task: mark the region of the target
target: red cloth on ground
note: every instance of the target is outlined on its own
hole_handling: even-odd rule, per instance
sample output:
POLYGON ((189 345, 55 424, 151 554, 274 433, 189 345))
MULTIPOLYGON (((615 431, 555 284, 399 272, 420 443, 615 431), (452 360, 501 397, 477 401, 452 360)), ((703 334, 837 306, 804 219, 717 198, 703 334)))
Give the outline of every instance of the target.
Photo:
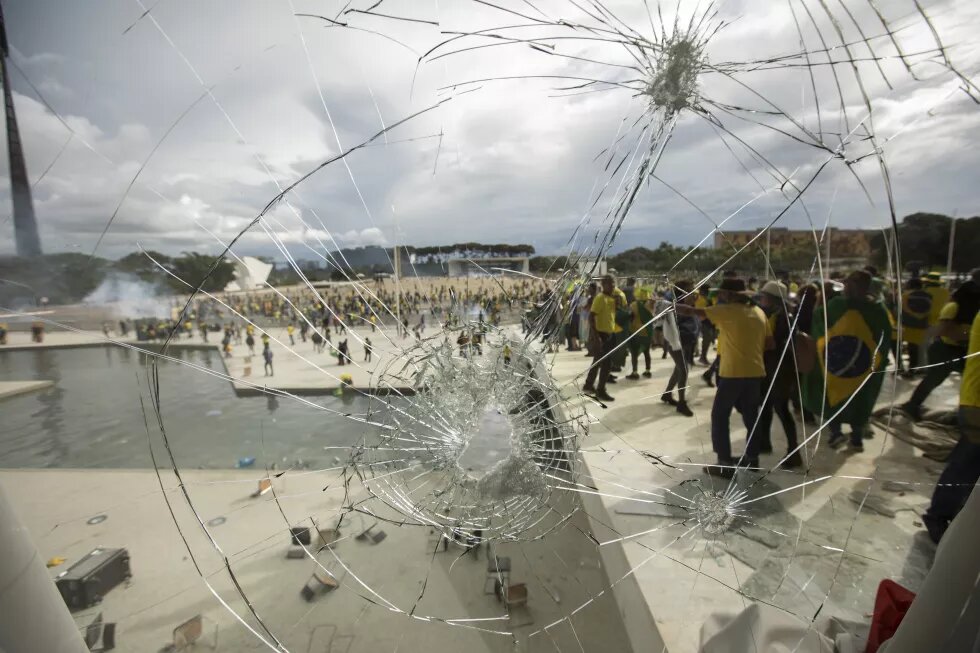
POLYGON ((916 595, 905 588, 890 580, 886 579, 879 584, 876 596, 873 616, 865 653, 875 653, 882 644, 893 636, 910 607, 916 595))

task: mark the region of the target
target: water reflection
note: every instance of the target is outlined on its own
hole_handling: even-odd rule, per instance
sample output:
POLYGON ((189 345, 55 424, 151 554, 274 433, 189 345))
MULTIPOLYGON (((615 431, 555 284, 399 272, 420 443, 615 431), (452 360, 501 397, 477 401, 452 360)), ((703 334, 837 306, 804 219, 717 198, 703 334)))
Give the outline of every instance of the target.
POLYGON ((30 415, 39 424, 38 434, 44 446, 42 455, 48 461, 67 458, 70 454, 70 449, 64 438, 64 409, 63 405, 64 391, 60 383, 61 375, 56 356, 50 350, 38 349, 30 352, 34 361, 35 380, 54 380, 54 385, 40 392, 37 397, 39 408, 30 415))

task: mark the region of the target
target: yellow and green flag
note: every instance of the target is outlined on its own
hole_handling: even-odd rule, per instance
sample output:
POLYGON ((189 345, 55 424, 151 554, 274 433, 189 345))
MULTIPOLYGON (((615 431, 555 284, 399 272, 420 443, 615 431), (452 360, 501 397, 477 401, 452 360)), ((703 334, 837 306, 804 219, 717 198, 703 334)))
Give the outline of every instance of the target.
POLYGON ((811 335, 815 338, 817 365, 803 379, 805 405, 813 414, 833 415, 846 404, 840 416, 841 421, 847 423, 863 423, 869 419, 881 388, 891 337, 891 327, 887 312, 880 303, 836 297, 826 305, 826 321, 823 306, 814 311, 811 335))

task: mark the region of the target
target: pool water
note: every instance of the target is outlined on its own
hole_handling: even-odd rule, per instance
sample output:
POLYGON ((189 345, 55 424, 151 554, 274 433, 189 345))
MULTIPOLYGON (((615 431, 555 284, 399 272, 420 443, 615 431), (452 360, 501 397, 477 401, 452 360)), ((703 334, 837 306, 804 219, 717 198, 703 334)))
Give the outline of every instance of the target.
MULTIPOLYGON (((0 380, 52 380, 55 385, 45 390, 0 401, 0 468, 152 468, 152 464, 141 401, 145 407, 159 465, 170 465, 160 438, 147 381, 148 357, 137 351, 115 346, 90 348, 0 351, 0 380)), ((159 367, 161 412, 174 457, 181 468, 234 468, 242 458, 254 458, 257 469, 274 463, 280 468, 295 466, 326 467, 333 465, 335 457, 346 460, 346 451, 332 447, 349 447, 374 434, 375 429, 319 408, 354 413, 367 411, 371 398, 305 397, 302 402, 289 398, 258 397, 238 398, 228 381, 177 362, 162 361, 159 367)), ((217 350, 171 350, 170 355, 182 361, 224 373, 224 367, 217 350)))

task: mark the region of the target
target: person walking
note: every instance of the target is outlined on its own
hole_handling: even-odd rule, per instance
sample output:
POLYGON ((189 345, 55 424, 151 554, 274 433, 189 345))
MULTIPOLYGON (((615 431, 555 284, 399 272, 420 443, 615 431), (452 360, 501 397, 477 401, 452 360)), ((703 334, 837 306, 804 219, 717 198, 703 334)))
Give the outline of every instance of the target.
POLYGON ((844 283, 844 292, 814 309, 810 335, 815 339, 817 364, 803 379, 804 406, 813 414, 828 422, 830 448, 838 448, 847 441, 842 431, 842 423, 851 425, 850 444, 853 451, 863 452, 863 442, 872 412, 884 379, 882 372, 887 365, 887 356, 891 339, 891 327, 886 310, 881 303, 869 296, 872 277, 866 270, 857 270, 848 275, 844 283))
POLYGON ((250 355, 254 355, 254 351, 255 341, 253 334, 249 331, 246 336, 245 343, 249 350, 250 355))
POLYGON ((761 383, 765 376, 764 352, 774 346, 769 324, 763 310, 751 303, 744 280, 730 276, 723 279, 718 294, 719 304, 701 309, 677 303, 677 312, 709 319, 717 329, 721 354, 717 389, 711 412, 711 428, 712 446, 717 458, 717 464, 703 467, 705 474, 731 479, 734 475, 736 462, 731 450, 730 419, 732 410, 737 409, 747 430, 746 449, 739 462, 749 467, 758 467, 759 439, 754 432, 760 405, 761 383))
POLYGON ((650 294, 646 288, 633 288, 634 299, 630 305, 631 314, 629 347, 632 370, 625 378, 637 381, 640 377, 638 373, 638 360, 641 352, 644 358, 645 370, 642 375, 647 378, 651 378, 651 359, 650 348, 653 331, 653 314, 648 306, 650 294))
MULTIPOLYGON (((701 323, 698 317, 691 315, 682 315, 676 315, 677 328, 680 339, 680 348, 688 368, 692 368, 695 363, 695 355, 701 323)), ((693 284, 687 280, 683 280, 675 284, 674 295, 680 294, 682 303, 686 305, 696 305, 696 299, 692 293, 693 284)))
POLYGON ((605 275, 601 281, 601 290, 595 297, 590 308, 589 325, 590 350, 594 355, 583 388, 583 392, 594 395, 598 400, 607 402, 615 400, 606 392, 606 385, 610 374, 611 358, 615 344, 616 314, 617 300, 614 294, 615 282, 611 275, 605 275))
POLYGON ((940 386, 952 372, 963 372, 969 336, 970 326, 980 307, 980 284, 971 279, 955 291, 951 300, 940 310, 938 322, 929 332, 937 337, 929 346, 928 353, 930 366, 926 370, 926 375, 915 389, 909 400, 899 407, 916 422, 922 419, 922 405, 933 390, 940 386))
POLYGON ((364 347, 365 355, 364 362, 372 362, 372 354, 373 352, 372 343, 369 337, 366 337, 364 341, 364 347))
POLYGON ((273 363, 273 353, 267 342, 264 346, 262 354, 264 362, 264 370, 265 376, 274 376, 273 363))
MULTIPOLYGON (((689 417, 694 415, 686 403, 686 391, 689 367, 684 355, 683 345, 677 323, 676 308, 677 303, 688 305, 692 304, 690 295, 678 299, 669 291, 663 300, 658 301, 654 308, 656 315, 664 315, 661 319, 662 335, 665 344, 665 348, 670 354, 674 363, 674 367, 665 390, 661 397, 661 401, 674 407, 678 413, 689 417), (673 399, 673 391, 676 386, 678 394, 678 400, 673 399)), ((678 287, 685 283, 680 281, 678 287)), ((694 319, 698 318, 691 316, 685 316, 694 319)))
POLYGON ((928 508, 922 519, 931 539, 938 544, 946 530, 966 502, 980 478, 980 314, 974 316, 970 330, 967 349, 968 353, 960 389, 958 420, 960 435, 959 440, 947 459, 945 467, 939 478, 928 508))

